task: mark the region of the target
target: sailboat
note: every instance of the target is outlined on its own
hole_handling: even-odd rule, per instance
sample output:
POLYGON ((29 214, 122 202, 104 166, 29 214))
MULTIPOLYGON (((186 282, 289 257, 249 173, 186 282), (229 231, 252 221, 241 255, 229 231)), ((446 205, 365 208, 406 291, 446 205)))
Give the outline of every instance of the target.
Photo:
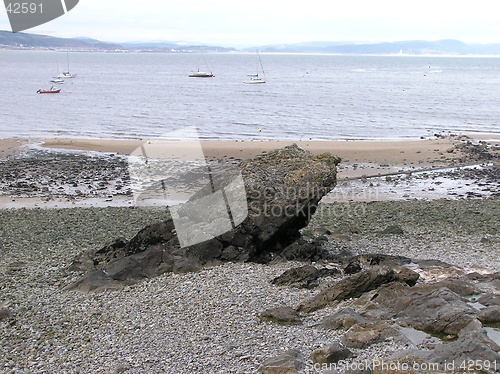
POLYGON ((257 64, 256 73, 251 74, 247 74, 248 79, 243 81, 246 84, 255 84, 266 83, 266 79, 265 74, 260 56, 257 50, 257 64), (262 72, 262 76, 259 75, 259 65, 260 67, 260 71, 262 72))
POLYGON ((191 72, 193 73, 189 74, 189 77, 204 78, 209 78, 214 77, 214 75, 210 70, 206 61, 203 55, 200 51, 200 54, 207 69, 207 71, 200 71, 199 67, 196 72, 191 72))
POLYGON ((69 64, 69 53, 67 53, 67 71, 61 72, 63 73, 58 74, 57 78, 61 78, 59 79, 66 78, 75 78, 77 75, 78 74, 70 73, 69 64))
POLYGON ((57 88, 53 86, 49 89, 38 89, 36 92, 36 93, 41 94, 55 94, 60 92, 61 90, 61 88, 57 88))

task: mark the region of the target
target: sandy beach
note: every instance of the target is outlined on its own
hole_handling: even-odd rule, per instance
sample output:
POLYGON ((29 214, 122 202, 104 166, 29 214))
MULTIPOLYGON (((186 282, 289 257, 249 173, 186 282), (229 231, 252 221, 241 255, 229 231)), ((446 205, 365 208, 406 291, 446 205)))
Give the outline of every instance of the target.
MULTIPOLYGON (((239 160, 251 158, 263 153, 295 143, 314 154, 330 153, 342 159, 339 172, 341 178, 361 175, 359 171, 355 172, 348 166, 368 164, 373 167, 369 174, 375 175, 381 171, 402 167, 415 168, 435 168, 447 166, 451 164, 473 164, 474 160, 463 159, 464 154, 457 149, 453 149, 457 144, 469 141, 477 142, 482 141, 500 148, 500 134, 469 134, 458 136, 438 136, 430 139, 412 140, 376 141, 363 140, 337 141, 201 141, 204 156, 208 160, 239 160)), ((148 141, 138 140, 71 139, 37 139, 15 138, 13 139, 0 139, 0 157, 15 154, 24 151, 30 147, 37 146, 48 149, 88 151, 124 155, 130 155, 148 141)), ((184 147, 183 142, 161 142, 162 146, 171 149, 172 154, 179 155, 184 147)))
MULTIPOLYGON (((475 169, 497 162, 500 151, 500 134, 473 134, 466 136, 436 136, 431 139, 400 141, 305 141, 299 142, 279 141, 206 141, 199 142, 120 140, 81 139, 0 139, 0 158, 9 159, 10 164, 4 163, 5 172, 3 190, 0 194, 0 207, 42 207, 54 208, 68 206, 132 206, 130 194, 125 194, 127 183, 114 173, 116 168, 121 169, 122 177, 127 178, 127 166, 119 158, 130 155, 159 154, 162 159, 171 160, 202 158, 209 162, 235 163, 295 143, 314 154, 329 153, 340 157, 342 161, 337 168, 338 186, 329 197, 331 201, 389 200, 394 199, 460 197, 468 193, 480 195, 484 192, 480 185, 491 182, 478 177, 473 185, 462 181, 463 175, 446 176, 442 180, 435 174, 428 178, 430 173, 441 173, 449 168, 469 167, 475 169), (14 155, 33 154, 38 152, 64 154, 69 152, 70 156, 54 160, 45 154, 46 160, 32 159, 39 164, 30 166, 23 172, 29 159, 13 161, 14 155), (70 166, 75 173, 80 162, 75 157, 85 158, 85 167, 80 168, 80 182, 63 171, 70 166), (100 161, 99 171, 94 167, 84 172, 88 165, 96 162, 96 156, 100 161), (42 174, 51 175, 59 180, 49 184, 42 174), (118 183, 117 189, 103 188, 102 179, 109 181, 108 187, 118 183), (480 155, 482 151, 495 156, 492 162, 480 155), (46 170, 45 167, 53 167, 57 163, 57 169, 46 170), (93 180, 92 187, 86 180, 93 180), (12 173, 8 171, 9 167, 16 171, 12 173)), ((469 171, 467 180, 475 177, 469 171)))
MULTIPOLYGON (((315 154, 330 153, 341 157, 345 163, 374 163, 382 165, 387 164, 428 165, 440 160, 447 149, 453 146, 454 140, 449 138, 440 139, 409 141, 282 141, 240 141, 236 142, 216 141, 202 141, 202 148, 207 159, 247 159, 272 150, 296 143, 302 148, 315 154)), ((83 150, 105 152, 110 152, 127 155, 144 143, 140 141, 88 140, 54 139, 43 140, 43 146, 47 148, 83 150)))

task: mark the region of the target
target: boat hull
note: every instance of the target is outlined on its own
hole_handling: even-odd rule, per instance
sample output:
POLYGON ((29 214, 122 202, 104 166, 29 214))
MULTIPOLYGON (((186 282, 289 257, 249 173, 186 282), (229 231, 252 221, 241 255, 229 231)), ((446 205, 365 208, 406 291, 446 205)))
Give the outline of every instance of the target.
POLYGON ((211 73, 203 72, 196 72, 191 74, 190 73, 189 77, 202 78, 211 78, 215 76, 211 73))
POLYGON ((68 73, 62 73, 57 76, 57 77, 61 79, 66 78, 76 78, 77 75, 76 74, 68 73))
POLYGON ((39 94, 53 94, 60 93, 61 89, 53 90, 44 90, 40 89, 36 92, 39 94))
POLYGON ((266 80, 264 79, 252 79, 248 80, 245 80, 244 83, 247 84, 261 84, 266 83, 266 80))

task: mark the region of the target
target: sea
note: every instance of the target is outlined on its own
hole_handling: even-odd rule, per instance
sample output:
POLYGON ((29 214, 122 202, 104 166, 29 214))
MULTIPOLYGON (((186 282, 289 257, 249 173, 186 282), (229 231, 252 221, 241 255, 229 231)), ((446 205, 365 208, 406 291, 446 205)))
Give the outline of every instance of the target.
POLYGON ((500 133, 500 57, 409 56, 360 56, 297 54, 260 54, 267 83, 250 85, 242 82, 260 67, 256 53, 121 53, 0 50, 0 137, 123 139, 150 139, 188 127, 197 127, 200 138, 210 140, 287 140, 416 139, 451 133, 500 133), (76 79, 66 79, 60 94, 39 95, 35 92, 40 88, 49 88, 51 78, 69 65, 70 72, 78 74, 76 79), (212 71, 214 78, 189 78, 188 74, 199 69, 212 71))

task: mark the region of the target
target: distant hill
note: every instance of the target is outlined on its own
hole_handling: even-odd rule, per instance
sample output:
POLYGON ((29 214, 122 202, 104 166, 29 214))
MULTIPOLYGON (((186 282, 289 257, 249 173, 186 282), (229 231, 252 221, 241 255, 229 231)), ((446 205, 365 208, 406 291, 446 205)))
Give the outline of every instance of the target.
POLYGON ((221 52, 236 51, 236 49, 217 46, 197 45, 193 45, 186 43, 164 41, 158 42, 130 42, 117 44, 112 42, 103 42, 98 40, 85 37, 73 38, 61 38, 35 34, 23 33, 15 33, 0 30, 0 48, 17 49, 66 49, 95 51, 102 50, 108 51, 121 50, 155 51, 160 52, 191 52, 200 50, 207 51, 221 52))
POLYGON ((238 51, 234 48, 217 46, 201 45, 196 45, 188 43, 175 42, 165 41, 159 41, 157 42, 129 42, 121 43, 122 46, 126 48, 131 50, 154 51, 181 52, 191 52, 201 50, 205 51, 218 52, 223 52, 238 51))
MULTIPOLYGON (((466 44, 460 41, 449 39, 448 40, 430 41, 410 41, 388 42, 357 44, 353 43, 323 42, 314 42, 294 44, 272 45, 258 47, 259 51, 266 52, 299 53, 322 53, 345 54, 410 54, 414 55, 427 54, 437 54, 468 55, 472 54, 483 55, 500 55, 500 44, 466 44)), ((254 51, 256 47, 244 49, 247 51, 254 51)))
POLYGON ((97 40, 85 38, 80 39, 66 38, 60 38, 43 35, 24 33, 13 33, 9 31, 4 31, 0 30, 0 48, 29 49, 61 49, 84 50, 120 50, 124 49, 121 45, 101 42, 97 40))
MULTIPOLYGON (((435 41, 407 41, 358 44, 350 42, 311 42, 292 44, 268 45, 243 49, 243 51, 253 52, 257 49, 263 52, 290 53, 318 53, 341 54, 404 54, 417 55, 428 54, 443 55, 447 54, 456 55, 500 55, 500 44, 467 44, 457 40, 448 39, 435 41)), ((206 45, 199 45, 192 43, 167 41, 135 42, 116 43, 110 42, 104 42, 86 37, 74 38, 61 38, 25 33, 15 33, 0 30, 0 49, 66 49, 88 51, 122 51, 126 50, 156 52, 193 52, 201 50, 215 52, 227 52, 238 51, 234 48, 206 45)))

